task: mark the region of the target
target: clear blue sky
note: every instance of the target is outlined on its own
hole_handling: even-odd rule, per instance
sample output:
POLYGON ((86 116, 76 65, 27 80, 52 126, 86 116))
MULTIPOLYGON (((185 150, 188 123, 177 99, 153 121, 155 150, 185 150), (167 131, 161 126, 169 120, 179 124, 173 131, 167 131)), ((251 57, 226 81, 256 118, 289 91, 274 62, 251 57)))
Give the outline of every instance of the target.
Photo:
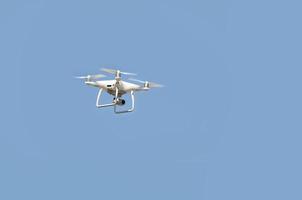
POLYGON ((174 1, 170 0, 138 1, 55 1, 31 0, 27 1, 0 1, 1 105, 0 148, 0 200, 64 200, 68 199, 145 200, 165 199, 182 200, 302 199, 301 92, 301 34, 301 3, 297 1, 224 1, 220 0, 208 1, 174 1), (140 79, 161 82, 165 88, 137 94, 136 112, 124 115, 114 115, 111 109, 99 110, 95 108, 96 89, 85 86, 81 81, 72 78, 76 75, 98 73, 98 68, 118 65, 123 70, 138 73, 140 79))

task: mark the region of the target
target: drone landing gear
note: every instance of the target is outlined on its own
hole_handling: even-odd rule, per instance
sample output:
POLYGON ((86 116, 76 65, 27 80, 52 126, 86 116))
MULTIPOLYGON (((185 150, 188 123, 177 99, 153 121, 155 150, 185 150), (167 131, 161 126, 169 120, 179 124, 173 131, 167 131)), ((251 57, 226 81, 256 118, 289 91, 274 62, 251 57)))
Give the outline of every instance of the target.
POLYGON ((100 97, 103 91, 103 89, 100 89, 97 96, 96 106, 97 108, 101 108, 106 107, 113 106, 117 103, 113 102, 115 103, 105 104, 101 104, 100 99, 100 97))
POLYGON ((100 89, 97 96, 96 106, 97 108, 101 108, 105 107, 114 106, 114 112, 118 114, 130 112, 134 111, 134 104, 135 106, 134 97, 134 91, 131 91, 131 94, 132 104, 131 108, 127 110, 119 111, 116 109, 117 105, 119 105, 121 106, 125 104, 125 100, 118 97, 118 89, 116 89, 116 93, 112 103, 106 104, 101 104, 100 99, 101 95, 103 91, 103 89, 100 89))
MULTIPOLYGON (((116 114, 120 114, 134 111, 135 102, 134 97, 134 93, 132 90, 131 93, 132 105, 130 109, 122 111, 117 111, 116 107, 117 107, 118 104, 115 104, 114 107, 114 111, 116 114)), ((122 98, 120 101, 124 101, 125 102, 122 98)))

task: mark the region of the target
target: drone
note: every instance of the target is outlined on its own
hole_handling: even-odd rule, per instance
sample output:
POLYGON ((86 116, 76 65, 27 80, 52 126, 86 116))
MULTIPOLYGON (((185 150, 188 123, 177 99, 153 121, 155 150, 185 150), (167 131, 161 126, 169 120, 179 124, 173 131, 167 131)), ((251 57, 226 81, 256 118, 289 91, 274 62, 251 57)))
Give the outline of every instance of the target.
POLYGON ((97 108, 111 107, 112 105, 114 108, 114 112, 117 114, 133 112, 134 111, 135 103, 134 93, 141 91, 147 91, 153 88, 159 88, 164 86, 157 83, 146 81, 142 81, 137 79, 131 78, 127 79, 134 82, 140 83, 140 85, 129 82, 122 80, 121 76, 124 75, 131 76, 135 76, 136 74, 128 72, 124 72, 119 70, 114 69, 102 68, 101 70, 107 73, 112 74, 116 77, 112 80, 98 80, 107 76, 101 74, 82 76, 75 77, 84 80, 86 85, 96 87, 99 89, 97 96, 96 105, 97 108), (132 103, 130 108, 126 110, 118 110, 116 106, 124 106, 127 102, 122 98, 124 94, 129 94, 130 92, 132 103), (103 92, 104 91, 113 96, 113 99, 111 103, 102 104, 100 99, 103 92))

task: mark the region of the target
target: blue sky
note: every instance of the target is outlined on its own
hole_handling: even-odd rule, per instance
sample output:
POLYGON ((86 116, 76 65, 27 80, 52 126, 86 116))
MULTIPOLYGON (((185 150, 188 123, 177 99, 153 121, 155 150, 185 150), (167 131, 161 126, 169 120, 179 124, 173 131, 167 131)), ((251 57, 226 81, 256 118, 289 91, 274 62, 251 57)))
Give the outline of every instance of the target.
POLYGON ((1 1, 0 6, 1 77, 2 83, 0 142, 0 199, 47 199, 151 199, 207 199, 301 199, 301 92, 301 4, 297 1, 192 1, 155 0, 151 1, 55 1, 32 0, 28 1, 1 1), (123 70, 138 73, 138 78, 163 83, 165 88, 136 94, 136 109, 134 113, 116 116, 111 109, 95 109, 95 101, 97 90, 86 86, 73 76, 97 73, 100 67, 117 66, 123 70))

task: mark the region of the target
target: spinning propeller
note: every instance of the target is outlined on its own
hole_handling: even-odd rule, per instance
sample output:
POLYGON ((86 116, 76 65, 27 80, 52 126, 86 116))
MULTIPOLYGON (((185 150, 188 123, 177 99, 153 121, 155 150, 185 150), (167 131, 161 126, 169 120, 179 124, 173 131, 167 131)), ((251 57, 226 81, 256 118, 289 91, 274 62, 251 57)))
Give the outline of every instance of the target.
POLYGON ((82 76, 74 77, 80 79, 85 79, 86 82, 88 82, 94 79, 96 79, 106 77, 105 75, 99 74, 95 74, 97 75, 92 75, 82 76))
POLYGON ((101 69, 101 70, 108 73, 116 75, 116 77, 120 77, 121 74, 133 76, 137 75, 135 73, 125 72, 119 70, 104 68, 101 69))
POLYGON ((162 85, 157 83, 146 81, 139 80, 137 79, 129 78, 129 80, 141 83, 143 83, 145 88, 156 88, 165 87, 162 85))

